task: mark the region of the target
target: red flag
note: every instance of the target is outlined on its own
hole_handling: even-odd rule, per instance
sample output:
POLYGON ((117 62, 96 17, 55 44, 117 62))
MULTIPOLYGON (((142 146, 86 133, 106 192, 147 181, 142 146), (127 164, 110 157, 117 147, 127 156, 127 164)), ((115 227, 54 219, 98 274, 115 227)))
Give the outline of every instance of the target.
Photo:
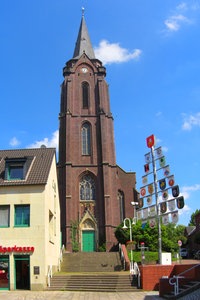
POLYGON ((155 144, 155 137, 156 136, 152 135, 146 138, 147 146, 148 148, 152 148, 155 144))

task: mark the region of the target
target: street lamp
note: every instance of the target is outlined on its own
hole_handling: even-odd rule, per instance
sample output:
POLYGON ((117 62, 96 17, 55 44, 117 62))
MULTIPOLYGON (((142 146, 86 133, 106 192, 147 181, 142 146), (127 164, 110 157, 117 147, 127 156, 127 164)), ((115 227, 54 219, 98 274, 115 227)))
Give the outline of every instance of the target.
POLYGON ((133 260, 132 245, 132 225, 136 223, 133 220, 132 222, 130 218, 125 218, 123 222, 124 222, 124 226, 121 228, 126 229, 130 229, 130 234, 131 250, 131 254, 130 269, 130 273, 133 274, 134 270, 133 260), (128 220, 128 226, 127 228, 126 223, 128 220))
POLYGON ((132 201, 131 204, 134 208, 134 217, 132 223, 132 224, 136 224, 137 221, 136 208, 138 206, 139 202, 136 202, 132 201))

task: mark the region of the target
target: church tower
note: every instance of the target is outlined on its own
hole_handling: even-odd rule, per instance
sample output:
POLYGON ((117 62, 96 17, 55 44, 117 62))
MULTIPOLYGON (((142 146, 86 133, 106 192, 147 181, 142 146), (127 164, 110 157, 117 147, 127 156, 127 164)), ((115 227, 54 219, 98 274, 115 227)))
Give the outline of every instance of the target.
POLYGON ((64 80, 61 87, 61 98, 59 119, 60 123, 59 132, 59 158, 58 167, 59 189, 61 209, 61 226, 63 243, 68 251, 98 251, 99 247, 105 244, 108 251, 113 249, 117 243, 114 234, 114 229, 122 222, 125 217, 133 217, 133 209, 131 205, 131 201, 136 201, 135 180, 135 173, 126 173, 116 164, 114 138, 113 123, 113 118, 110 109, 108 86, 105 80, 106 74, 106 70, 101 61, 96 58, 89 36, 84 16, 82 15, 80 27, 74 51, 73 58, 68 61, 63 69, 64 80))

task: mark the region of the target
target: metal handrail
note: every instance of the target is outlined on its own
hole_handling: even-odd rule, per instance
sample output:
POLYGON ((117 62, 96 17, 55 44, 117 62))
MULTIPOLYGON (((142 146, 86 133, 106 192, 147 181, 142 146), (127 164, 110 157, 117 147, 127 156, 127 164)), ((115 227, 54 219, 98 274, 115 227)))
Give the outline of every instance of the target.
POLYGON ((49 268, 47 275, 47 285, 49 288, 51 284, 51 280, 50 280, 52 277, 52 265, 50 265, 49 268))
POLYGON ((64 246, 64 244, 60 250, 60 254, 58 260, 58 271, 62 270, 61 269, 61 263, 63 260, 63 254, 65 247, 64 246))
POLYGON ((169 283, 170 285, 174 285, 174 294, 175 296, 179 294, 179 280, 180 278, 184 278, 184 276, 181 276, 194 269, 195 269, 195 268, 200 266, 200 264, 197 264, 195 265, 190 268, 186 270, 185 270, 177 275, 175 275, 171 278, 169 279, 169 283))
POLYGON ((138 283, 138 288, 140 288, 140 279, 141 275, 139 267, 137 263, 138 262, 134 262, 134 274, 137 275, 138 283))
MULTIPOLYGON (((138 262, 134 262, 131 266, 130 264, 130 276, 137 276, 138 282, 138 288, 140 288, 140 279, 141 275, 139 267, 137 263, 138 262)), ((126 262, 125 255, 123 251, 122 245, 120 243, 119 246, 119 250, 121 261, 123 262, 124 270, 126 270, 126 262)))

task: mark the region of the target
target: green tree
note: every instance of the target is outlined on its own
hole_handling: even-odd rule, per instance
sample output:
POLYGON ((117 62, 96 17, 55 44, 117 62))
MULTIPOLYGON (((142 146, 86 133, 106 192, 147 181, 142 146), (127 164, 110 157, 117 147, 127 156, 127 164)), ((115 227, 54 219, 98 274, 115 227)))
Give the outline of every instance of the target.
MULTIPOLYGON (((136 249, 138 249, 141 243, 144 242, 146 247, 148 247, 150 251, 158 251, 158 227, 156 226, 153 228, 150 227, 148 221, 144 226, 140 220, 134 225, 132 227, 132 239, 136 244, 136 249)), ((174 252, 178 250, 178 240, 182 240, 183 246, 187 240, 185 236, 184 237, 185 226, 181 225, 177 225, 170 223, 166 225, 161 225, 162 239, 162 251, 170 252, 174 252)), ((129 229, 122 229, 123 224, 120 224, 115 231, 115 235, 119 242, 125 245, 127 241, 130 240, 130 233, 129 229)))
POLYGON ((192 213, 190 221, 188 225, 189 226, 196 226, 197 225, 195 220, 195 216, 199 213, 200 213, 200 209, 195 209, 197 210, 193 213, 192 213))

